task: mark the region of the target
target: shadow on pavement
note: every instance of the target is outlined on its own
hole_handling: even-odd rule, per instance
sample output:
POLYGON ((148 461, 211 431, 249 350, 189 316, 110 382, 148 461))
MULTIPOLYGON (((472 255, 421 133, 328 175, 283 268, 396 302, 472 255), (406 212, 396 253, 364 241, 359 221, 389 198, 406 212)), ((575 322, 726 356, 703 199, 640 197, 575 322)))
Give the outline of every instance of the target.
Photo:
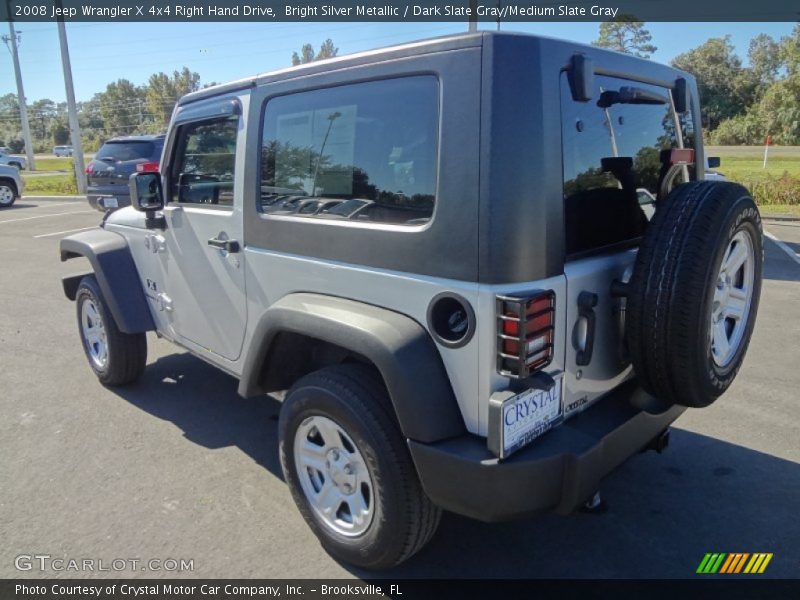
MULTIPOLYGON (((800 464, 705 436, 674 428, 670 446, 662 456, 651 452, 634 457, 608 478, 600 488, 609 509, 602 514, 577 513, 568 517, 545 514, 515 523, 486 524, 446 513, 432 543, 400 568, 388 573, 371 573, 350 569, 357 577, 426 578, 463 578, 486 577, 511 578, 561 577, 580 578, 691 578, 705 552, 774 552, 773 559, 764 576, 797 578, 797 541, 800 537, 800 520, 795 512, 800 495, 800 464)), ((162 357, 148 367, 138 385, 117 392, 130 403, 181 428, 187 440, 210 449, 235 445, 278 478, 282 478, 277 453, 277 417, 281 403, 270 397, 248 401, 237 396, 235 380, 187 353, 162 357)))
POLYGON ((112 390, 133 405, 159 418, 172 422, 182 430, 187 439, 201 446, 213 449, 236 446, 277 477, 282 479, 277 446, 277 418, 281 402, 268 396, 255 399, 242 399, 236 392, 237 380, 187 353, 180 353, 162 357, 148 365, 143 376, 136 385, 112 390))
POLYGON ((9 213, 10 212, 21 209, 42 207, 42 204, 30 204, 15 202, 12 206, 6 207, 0 211, 0 215, 9 213))

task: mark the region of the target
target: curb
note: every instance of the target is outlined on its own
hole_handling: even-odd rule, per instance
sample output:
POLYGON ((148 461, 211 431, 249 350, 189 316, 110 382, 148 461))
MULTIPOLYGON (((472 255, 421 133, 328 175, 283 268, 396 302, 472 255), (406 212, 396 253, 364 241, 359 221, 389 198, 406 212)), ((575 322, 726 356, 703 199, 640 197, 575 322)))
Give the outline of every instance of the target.
POLYGON ((764 220, 778 221, 795 222, 800 222, 800 216, 789 215, 783 214, 762 214, 761 217, 764 220))

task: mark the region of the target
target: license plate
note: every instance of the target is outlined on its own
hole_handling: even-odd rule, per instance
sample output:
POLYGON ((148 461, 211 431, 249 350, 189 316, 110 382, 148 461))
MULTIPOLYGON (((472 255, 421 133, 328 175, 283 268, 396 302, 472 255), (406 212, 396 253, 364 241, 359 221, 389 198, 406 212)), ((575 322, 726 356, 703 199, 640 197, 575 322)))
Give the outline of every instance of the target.
POLYGON ((562 377, 558 377, 550 390, 531 389, 515 395, 506 394, 505 396, 494 397, 491 402, 495 405, 492 411, 494 418, 501 421, 494 426, 495 435, 500 439, 490 441, 490 446, 500 458, 504 458, 523 447, 550 429, 561 417, 562 377))
POLYGON ((108 197, 101 200, 103 207, 108 208, 117 208, 118 206, 118 199, 115 197, 108 197))

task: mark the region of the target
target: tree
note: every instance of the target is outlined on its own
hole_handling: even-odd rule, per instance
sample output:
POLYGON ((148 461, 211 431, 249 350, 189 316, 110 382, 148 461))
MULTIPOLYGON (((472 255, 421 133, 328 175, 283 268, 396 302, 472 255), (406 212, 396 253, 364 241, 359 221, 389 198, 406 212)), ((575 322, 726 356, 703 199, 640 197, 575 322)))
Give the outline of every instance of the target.
POLYGON ((102 119, 104 131, 107 136, 124 135, 134 134, 142 124, 143 115, 141 113, 145 90, 126 79, 120 79, 106 86, 106 90, 95 95, 96 105, 102 119))
POLYGON ((636 20, 632 15, 621 15, 612 21, 601 23, 599 29, 599 38, 591 43, 596 46, 610 49, 643 58, 649 58, 658 48, 651 43, 652 37, 649 31, 644 27, 644 23, 636 20))
POLYGON ((775 143, 783 145, 800 145, 800 72, 796 72, 775 83, 768 88, 759 103, 754 109, 758 118, 765 128, 764 133, 771 134, 775 143))
POLYGON ((723 120, 743 113, 755 98, 757 83, 754 79, 752 71, 743 68, 740 58, 736 55, 729 35, 722 38, 711 38, 700 46, 676 57, 672 62, 673 66, 688 72, 696 77, 702 108, 702 122, 709 129, 713 129, 723 120))
POLYGON ((763 89, 770 84, 774 82, 782 61, 780 44, 767 34, 762 33, 751 39, 749 46, 748 55, 750 66, 754 76, 763 89))
POLYGON ((329 37, 321 44, 319 52, 317 53, 316 60, 331 58, 337 56, 339 50, 338 47, 335 47, 331 39, 329 37))
POLYGON ((292 65, 295 66, 337 56, 339 49, 335 46, 329 37, 321 44, 319 52, 315 53, 312 45, 308 43, 304 44, 301 49, 300 54, 293 52, 292 57, 292 65))
POLYGON ((60 117, 55 119, 51 128, 52 141, 54 145, 64 145, 70 143, 70 131, 65 117, 60 117))
POLYGON ((786 68, 788 75, 800 73, 800 23, 793 28, 792 33, 788 36, 782 38, 780 44, 780 53, 781 61, 786 68))
POLYGON ((200 77, 198 73, 190 71, 186 66, 180 71, 174 71, 171 77, 162 72, 151 75, 148 81, 145 94, 147 105, 148 113, 154 128, 160 131, 166 127, 172 114, 175 105, 180 97, 190 92, 197 91, 200 87, 200 77))
POLYGON ((53 119, 57 116, 58 112, 57 106, 55 102, 49 99, 41 99, 34 102, 30 107, 29 114, 33 136, 39 142, 34 145, 42 145, 46 146, 48 141, 53 119))

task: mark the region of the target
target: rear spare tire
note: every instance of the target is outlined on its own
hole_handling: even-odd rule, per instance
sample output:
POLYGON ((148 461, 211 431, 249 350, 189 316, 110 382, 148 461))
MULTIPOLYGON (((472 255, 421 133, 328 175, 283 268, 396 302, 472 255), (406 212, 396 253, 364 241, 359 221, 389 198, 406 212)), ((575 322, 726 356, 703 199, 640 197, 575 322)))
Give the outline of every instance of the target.
POLYGON ((714 402, 732 383, 742 363, 754 326, 761 289, 763 258, 762 231, 759 212, 748 191, 738 184, 716 181, 690 182, 675 188, 662 202, 648 228, 638 253, 628 292, 626 323, 626 339, 634 369, 643 388, 663 402, 691 407, 705 407, 714 402))

